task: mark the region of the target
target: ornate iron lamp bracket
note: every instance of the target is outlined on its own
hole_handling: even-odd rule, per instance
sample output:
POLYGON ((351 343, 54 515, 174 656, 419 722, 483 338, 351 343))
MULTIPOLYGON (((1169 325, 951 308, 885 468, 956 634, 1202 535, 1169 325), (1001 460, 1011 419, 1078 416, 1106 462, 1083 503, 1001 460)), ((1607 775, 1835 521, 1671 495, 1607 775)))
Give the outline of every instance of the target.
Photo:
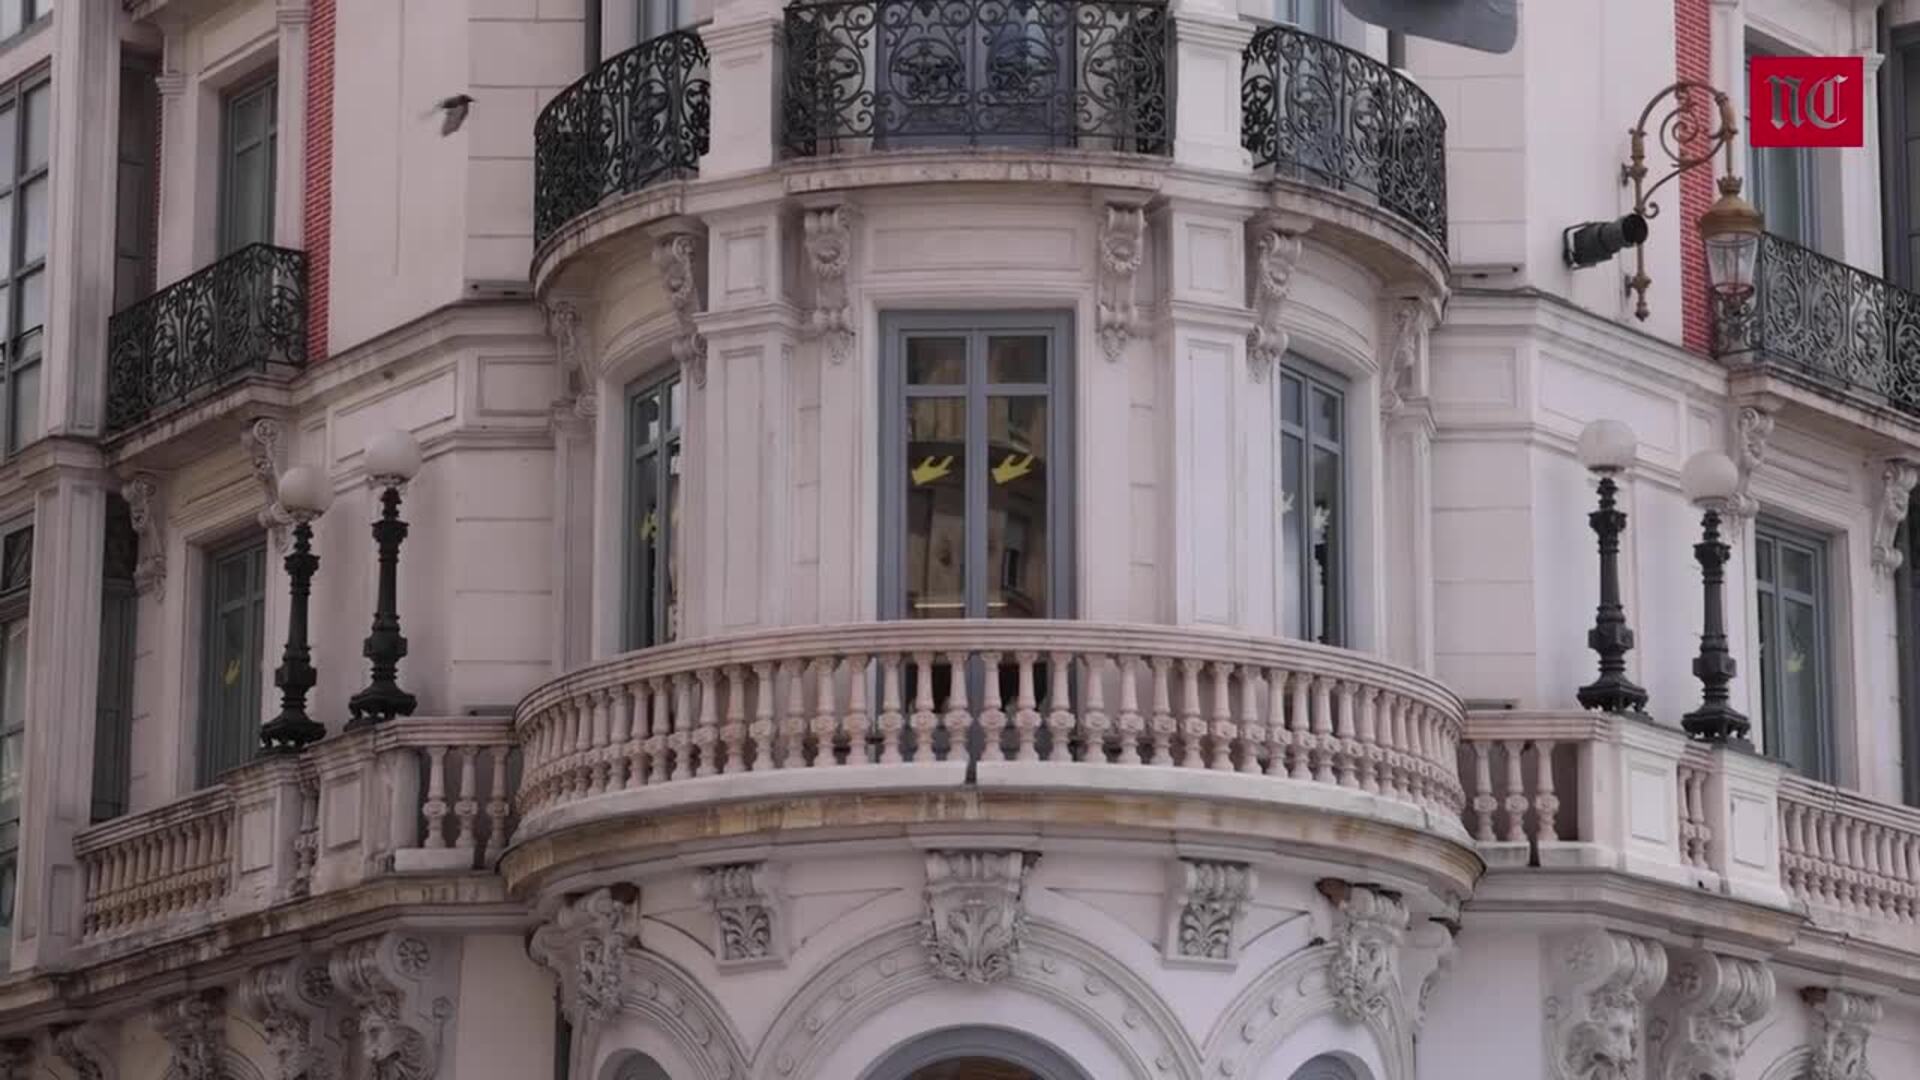
MULTIPOLYGON (((1731 99, 1723 92, 1696 80, 1681 80, 1664 88, 1648 102, 1630 133, 1630 160, 1621 169, 1621 185, 1633 187, 1635 213, 1650 221, 1658 216, 1661 208, 1651 197, 1662 187, 1683 173, 1710 162, 1724 150, 1727 175, 1733 174, 1733 141, 1739 130, 1731 99), (1650 132, 1672 167, 1649 185, 1648 146, 1650 132), (1718 125, 1708 130, 1697 106, 1698 94, 1710 97, 1718 113, 1718 125), (1655 119, 1664 102, 1667 109, 1655 119)), ((1637 295, 1635 317, 1644 322, 1649 314, 1646 297, 1651 281, 1646 272, 1644 244, 1636 246, 1636 270, 1626 281, 1626 288, 1637 295)))

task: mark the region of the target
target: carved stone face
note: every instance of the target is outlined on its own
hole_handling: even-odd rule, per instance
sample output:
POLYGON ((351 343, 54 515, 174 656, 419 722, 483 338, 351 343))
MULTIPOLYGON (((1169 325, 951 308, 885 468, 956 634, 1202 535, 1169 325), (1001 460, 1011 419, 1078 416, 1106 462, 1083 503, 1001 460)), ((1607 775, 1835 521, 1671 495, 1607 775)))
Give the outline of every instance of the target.
POLYGON ((1591 1019, 1578 1025, 1569 1044, 1568 1055, 1569 1072, 1582 1080, 1633 1080, 1639 1057, 1639 1044, 1635 1010, 1628 1008, 1596 1008, 1591 1019))
POLYGON ((376 1066, 397 1056, 400 1050, 399 1038, 393 1026, 384 1017, 370 1011, 363 1018, 361 1026, 361 1042, 363 1054, 368 1061, 376 1066))

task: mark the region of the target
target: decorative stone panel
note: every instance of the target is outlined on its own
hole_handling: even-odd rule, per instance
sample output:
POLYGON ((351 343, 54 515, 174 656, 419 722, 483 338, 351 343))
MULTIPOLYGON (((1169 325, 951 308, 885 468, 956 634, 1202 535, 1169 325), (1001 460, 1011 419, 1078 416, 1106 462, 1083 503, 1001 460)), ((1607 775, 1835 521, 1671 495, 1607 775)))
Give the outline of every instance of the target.
POLYGON ((1184 858, 1174 863, 1164 953, 1171 961, 1232 964, 1239 952, 1238 930, 1248 903, 1258 885, 1255 871, 1244 863, 1184 858))
POLYGON ((784 927, 775 869, 766 862, 728 864, 702 870, 694 885, 696 896, 711 907, 715 922, 714 956, 721 967, 778 964, 785 960, 784 927))
POLYGON ((922 920, 922 939, 935 975, 951 980, 984 984, 1007 978, 1026 934, 1023 884, 1037 856, 1020 851, 931 851, 927 856, 926 908, 922 920))

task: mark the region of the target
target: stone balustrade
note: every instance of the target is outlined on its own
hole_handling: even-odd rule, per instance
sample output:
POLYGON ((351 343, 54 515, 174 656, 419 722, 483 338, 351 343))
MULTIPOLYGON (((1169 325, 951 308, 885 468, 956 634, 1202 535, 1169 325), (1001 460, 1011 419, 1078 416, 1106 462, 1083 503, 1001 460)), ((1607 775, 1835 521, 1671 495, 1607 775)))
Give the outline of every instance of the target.
POLYGON ((1454 831, 1463 796, 1454 766, 1463 713, 1457 699, 1431 679, 1359 654, 1309 644, 1197 629, 1079 622, 931 620, 765 632, 666 646, 616 657, 556 680, 527 697, 516 714, 526 771, 518 796, 525 837, 589 816, 637 793, 659 793, 645 808, 787 792, 935 786, 961 782, 970 766, 980 786, 1153 786, 1152 775, 1237 776, 1231 797, 1299 797, 1298 788, 1336 789, 1407 809, 1454 831))
POLYGON ((1789 776, 1782 783, 1779 801, 1783 871, 1788 892, 1795 900, 1814 908, 1851 917, 1913 926, 1920 911, 1920 811, 1880 803, 1826 784, 1789 776))
POLYGON ((74 849, 84 882, 82 944, 117 950, 181 936, 236 917, 350 888, 390 874, 462 873, 489 868, 511 838, 510 776, 515 765, 512 728, 507 718, 423 717, 329 738, 301 755, 265 757, 225 774, 214 786, 172 803, 96 826, 77 837, 74 849))

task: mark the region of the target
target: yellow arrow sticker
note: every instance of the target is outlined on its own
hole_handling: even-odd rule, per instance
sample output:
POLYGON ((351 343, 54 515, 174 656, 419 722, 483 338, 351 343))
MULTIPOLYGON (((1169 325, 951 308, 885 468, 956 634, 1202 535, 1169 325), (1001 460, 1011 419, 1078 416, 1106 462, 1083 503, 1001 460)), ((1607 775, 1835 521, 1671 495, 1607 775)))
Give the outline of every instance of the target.
POLYGON ((655 513, 650 510, 644 517, 640 525, 639 534, 641 539, 648 540, 653 539, 658 530, 658 523, 655 513))
POLYGON ((991 470, 995 484, 1004 484, 1027 475, 1032 471, 1036 455, 1030 454, 1021 455, 1009 453, 1006 459, 991 470))
POLYGON ((241 661, 236 658, 229 662, 223 674, 223 685, 228 686, 233 686, 239 681, 241 673, 241 661))
POLYGON ((945 477, 951 473, 954 456, 948 455, 937 460, 930 455, 919 464, 913 467, 910 474, 913 485, 920 486, 945 477))

